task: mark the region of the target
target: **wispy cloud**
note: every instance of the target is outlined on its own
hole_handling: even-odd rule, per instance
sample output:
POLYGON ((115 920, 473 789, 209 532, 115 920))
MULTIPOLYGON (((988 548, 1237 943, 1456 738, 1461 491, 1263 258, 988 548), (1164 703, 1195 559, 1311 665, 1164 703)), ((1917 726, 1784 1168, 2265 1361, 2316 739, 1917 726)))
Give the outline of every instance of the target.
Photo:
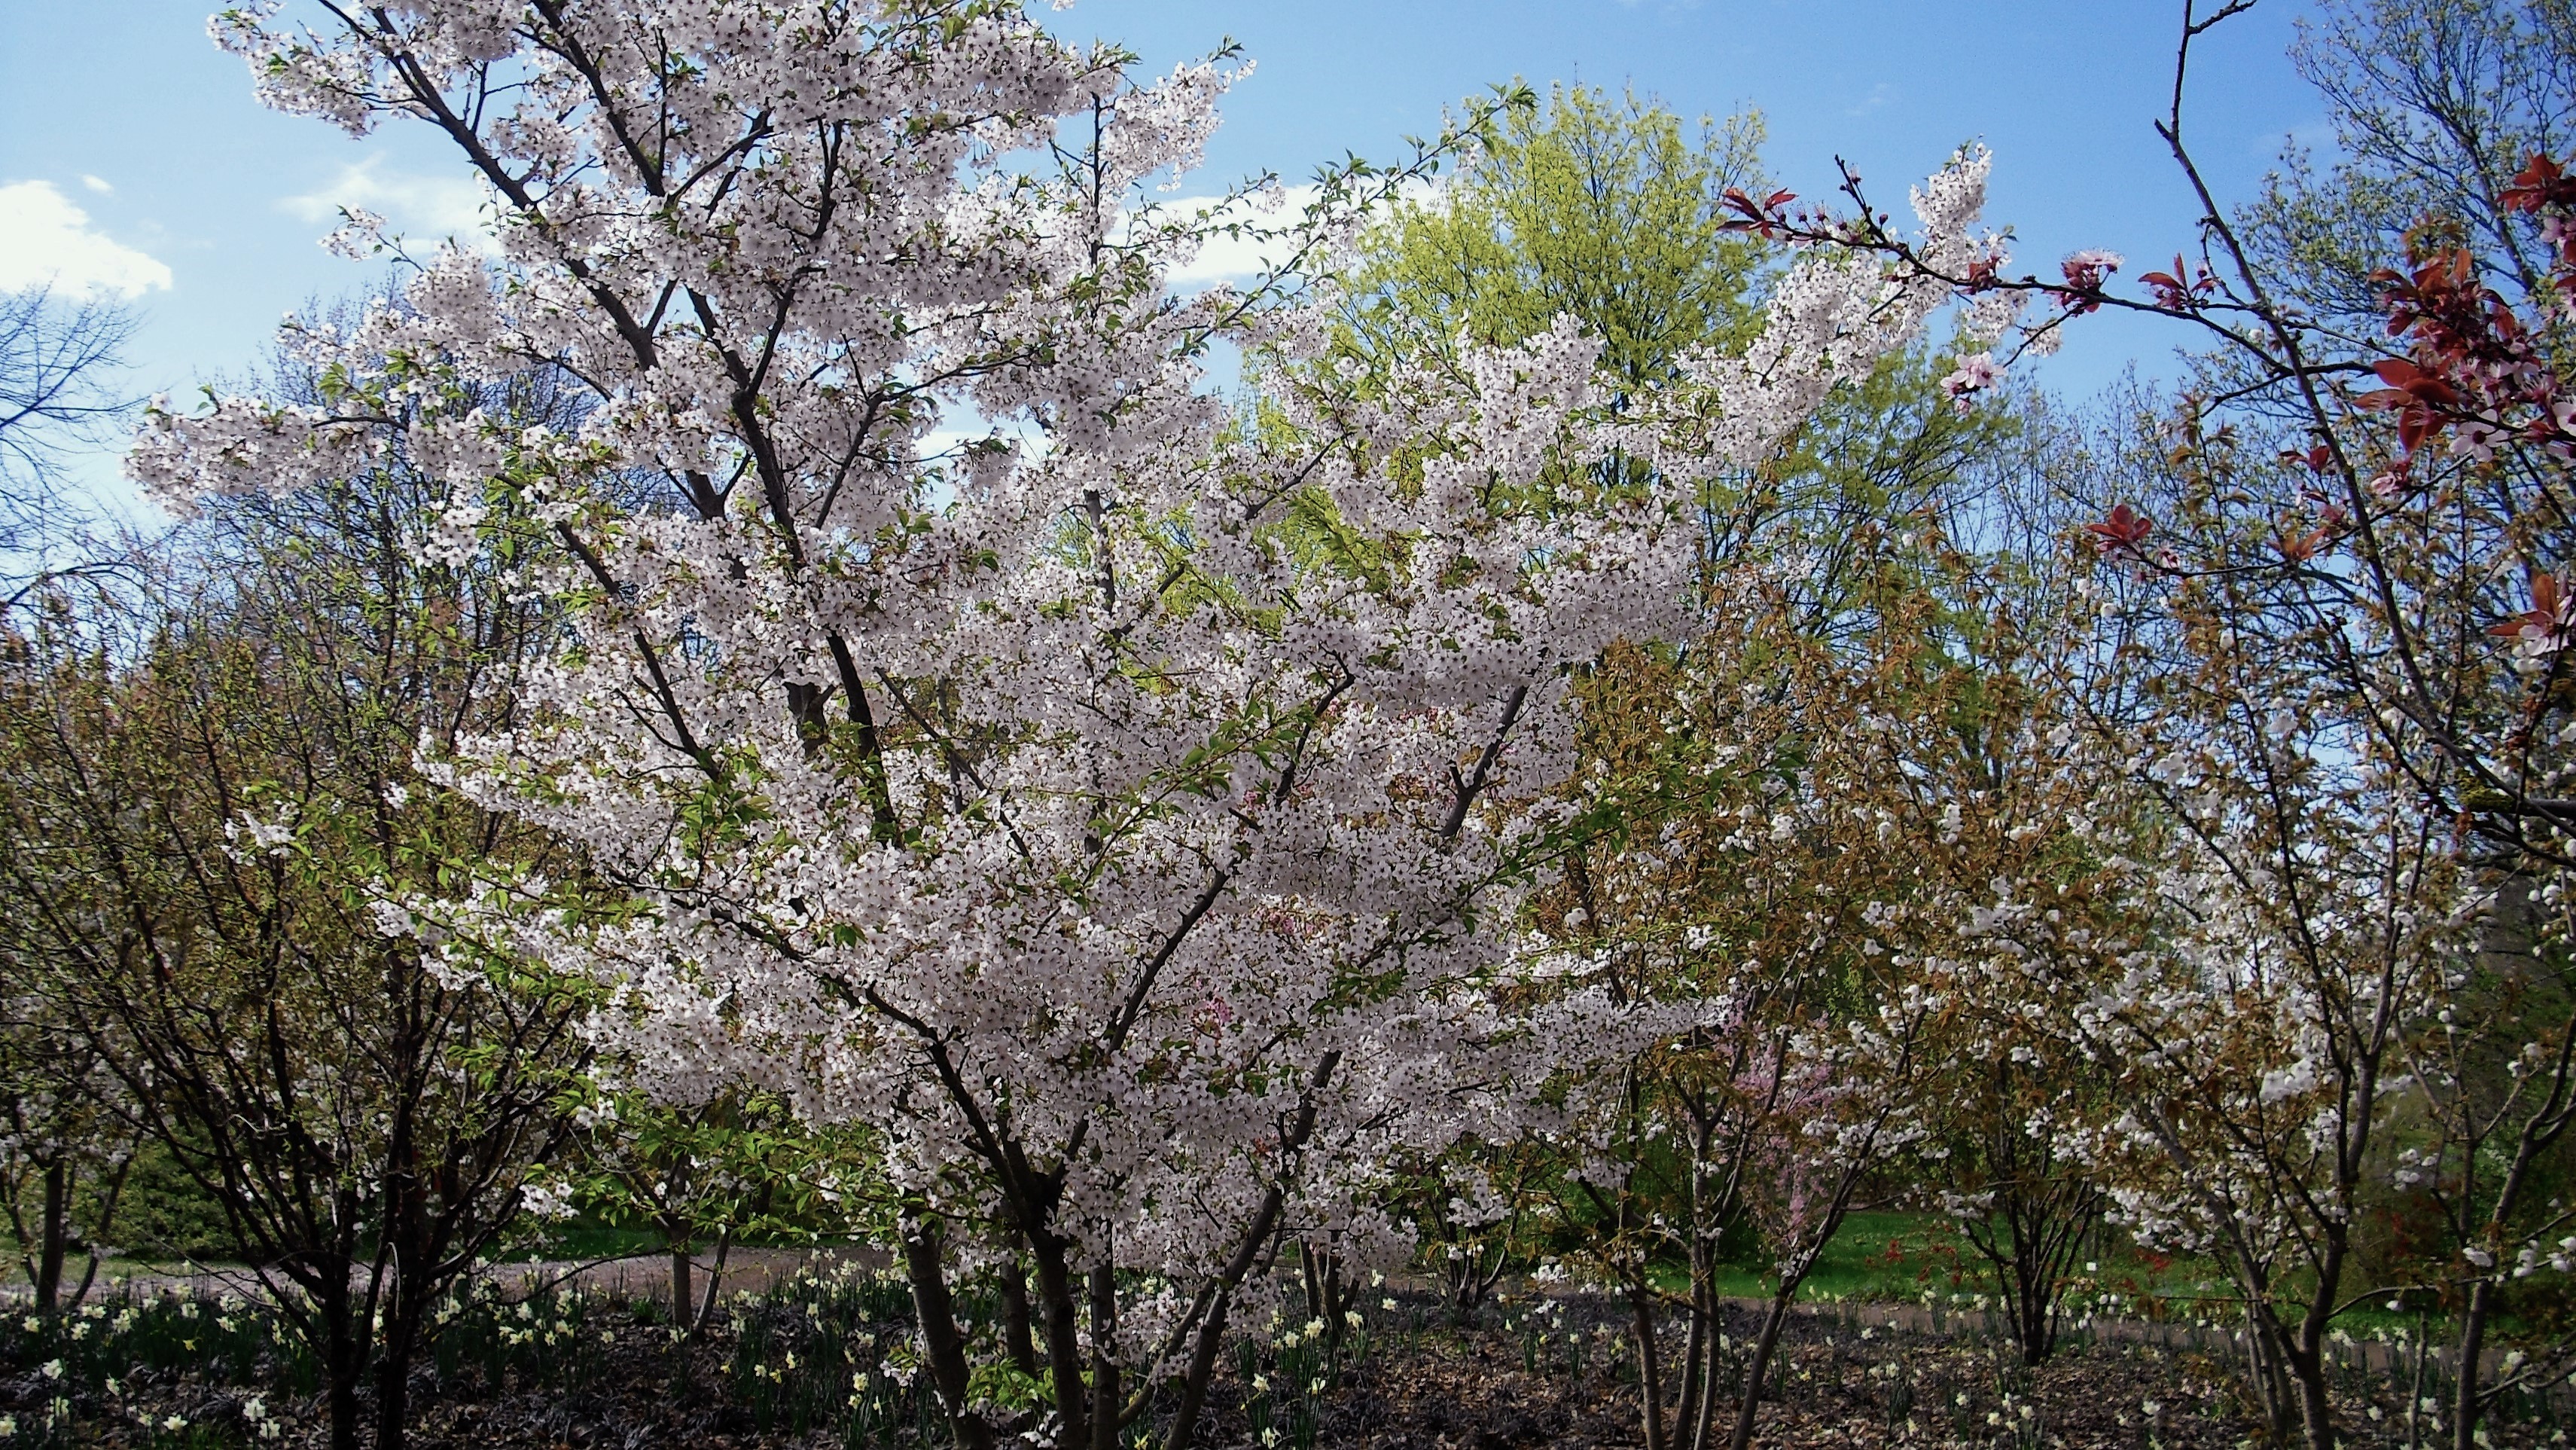
POLYGON ((494 238, 481 185, 466 176, 409 174, 387 165, 380 154, 343 168, 331 183, 313 192, 283 199, 279 204, 288 213, 310 223, 338 222, 344 208, 382 215, 391 234, 449 241, 488 251, 494 250, 494 238))
POLYGON ((111 184, 96 175, 85 174, 80 177, 81 184, 87 189, 98 194, 110 194, 114 189, 111 184))
POLYGON ((1865 116, 1899 99, 1899 92, 1889 84, 1882 82, 1875 85, 1870 92, 1857 103, 1847 109, 1846 114, 1853 117, 1865 116))
MULTIPOLYGON (((1280 231, 1293 225, 1320 196, 1320 187, 1312 182, 1280 187, 1277 206, 1265 209, 1255 198, 1181 197, 1162 204, 1167 215, 1180 220, 1205 210, 1214 224, 1241 223, 1244 229, 1240 235, 1215 234, 1205 238, 1193 259, 1166 274, 1174 285, 1188 286, 1256 278, 1284 262, 1293 254, 1297 241, 1288 235, 1258 235, 1263 231, 1280 231)), ((1437 183, 1425 179, 1403 183, 1396 199, 1419 203, 1435 195, 1437 183)))
POLYGON ((48 286, 83 297, 110 294, 130 299, 152 289, 167 290, 174 284, 169 267, 144 252, 118 243, 93 227, 87 214, 50 182, 39 180, 0 185, 0 293, 48 286))

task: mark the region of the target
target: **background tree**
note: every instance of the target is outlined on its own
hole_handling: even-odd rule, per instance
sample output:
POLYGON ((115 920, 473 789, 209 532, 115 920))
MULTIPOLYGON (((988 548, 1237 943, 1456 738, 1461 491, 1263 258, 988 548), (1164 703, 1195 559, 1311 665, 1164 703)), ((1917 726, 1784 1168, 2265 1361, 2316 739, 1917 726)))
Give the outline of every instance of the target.
POLYGON ((43 1315, 80 1304, 92 1286, 102 1259, 109 1255, 137 1143, 118 1086, 94 1051, 64 1021, 29 970, 10 972, 11 999, 0 1022, 0 1206, 5 1208, 36 1310, 43 1315), (66 1266, 75 1253, 86 1257, 79 1281, 64 1295, 66 1266))
MULTIPOLYGON (((58 296, 48 287, 0 293, 0 581, 8 589, 0 607, 14 611, 39 581, 94 567, 99 549, 78 547, 70 526, 83 512, 74 505, 64 470, 85 451, 102 447, 132 406, 115 388, 134 317, 110 301, 58 296)), ((99 1097, 113 1088, 99 1073, 97 1060, 52 1012, 27 962, 0 961, 0 1076, 8 1083, 9 1121, 0 1138, 0 1191, 40 1310, 57 1307, 67 1256, 85 1246, 92 1252, 75 1301, 97 1269, 97 1250, 109 1234, 134 1145, 99 1097)))
POLYGON ((116 303, 95 298, 58 296, 48 287, 0 293, 0 577, 16 580, 9 603, 23 597, 26 580, 48 564, 80 566, 88 559, 49 557, 77 540, 72 524, 87 516, 65 472, 73 460, 104 446, 132 413, 135 400, 117 390, 123 352, 136 324, 132 314, 116 303))
POLYGON ((666 1103, 630 1086, 622 1091, 602 1090, 578 1113, 574 1149, 562 1163, 561 1201, 614 1225, 641 1225, 657 1237, 670 1266, 668 1309, 676 1334, 694 1339, 714 1317, 732 1246, 744 1237, 833 1237, 866 1224, 866 1210, 886 1198, 871 1172, 872 1158, 846 1133, 838 1141, 811 1132, 773 1095, 729 1090, 701 1103, 666 1103), (708 1250, 703 1293, 694 1286, 702 1252, 708 1250))
MULTIPOLYGON (((546 626, 491 555, 442 550, 410 462, 395 458, 286 501, 242 501, 214 510, 164 545, 169 566, 119 604, 46 612, 29 629, 11 673, 5 739, 9 832, 0 865, 25 908, 7 923, 10 951, 116 1083, 124 1110, 222 1210, 234 1251, 262 1277, 325 1368, 333 1443, 358 1443, 361 1382, 372 1372, 376 1445, 403 1442, 410 1369, 440 1295, 491 1248, 518 1207, 524 1176, 561 1142, 566 1081, 587 1051, 574 1030, 589 996, 504 952, 417 926, 424 903, 495 890, 496 872, 566 867, 544 836, 476 806, 420 769, 415 751, 512 718, 514 685, 546 626)), ((471 401, 524 412, 542 398, 495 396, 471 401)), ((422 399, 423 412, 466 411, 467 399, 422 399)))

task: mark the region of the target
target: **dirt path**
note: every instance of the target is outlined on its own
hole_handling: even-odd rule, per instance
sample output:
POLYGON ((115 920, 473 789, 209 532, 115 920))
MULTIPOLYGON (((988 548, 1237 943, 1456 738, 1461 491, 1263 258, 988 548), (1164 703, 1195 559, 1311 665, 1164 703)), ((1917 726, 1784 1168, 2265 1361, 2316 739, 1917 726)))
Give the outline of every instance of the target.
MULTIPOLYGON (((541 1260, 498 1263, 486 1266, 480 1274, 512 1297, 565 1285, 623 1298, 669 1295, 672 1263, 665 1253, 648 1253, 593 1260, 541 1260)), ((121 1272, 102 1272, 87 1296, 93 1301, 125 1294, 144 1297, 174 1294, 204 1299, 264 1297, 268 1290, 256 1272, 238 1265, 129 1265, 121 1272)), ((806 1268, 833 1270, 851 1262, 872 1269, 890 1262, 882 1251, 860 1248, 734 1248, 724 1258, 720 1292, 756 1294, 806 1268)), ((717 1261, 714 1253, 694 1256, 693 1287, 702 1294, 717 1261)), ((20 1281, 0 1286, 0 1302, 26 1300, 32 1290, 20 1281)))

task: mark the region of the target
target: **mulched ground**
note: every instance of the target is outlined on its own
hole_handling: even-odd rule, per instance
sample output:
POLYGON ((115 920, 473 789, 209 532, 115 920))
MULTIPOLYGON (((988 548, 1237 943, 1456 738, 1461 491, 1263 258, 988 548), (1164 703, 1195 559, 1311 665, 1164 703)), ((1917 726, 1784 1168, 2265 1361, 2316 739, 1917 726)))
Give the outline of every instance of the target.
MULTIPOLYGON (((1911 1332, 1818 1315, 1792 1324, 1776 1399, 1764 1403, 1757 1444, 1786 1447, 2101 1447, 2105 1450, 2190 1450, 2247 1444, 2254 1433, 2238 1371, 2209 1350, 2128 1342, 2076 1345, 2035 1371, 2022 1371, 1974 1334, 1911 1332)), ((1533 1316, 1528 1302, 1476 1330, 1387 1331, 1317 1399, 1309 1444, 1389 1450, 1505 1450, 1509 1447, 1602 1447, 1642 1445, 1636 1397, 1606 1305, 1567 1298, 1533 1316)), ((606 1322, 615 1342, 598 1346, 581 1381, 537 1390, 463 1375, 439 1391, 424 1374, 413 1442, 426 1450, 635 1450, 666 1445, 735 1450, 795 1450, 862 1443, 840 1431, 768 1432, 726 1377, 737 1346, 722 1325, 701 1345, 675 1351, 645 1325, 606 1322)), ((145 1371, 123 1382, 115 1406, 83 1405, 69 1437, 42 1435, 43 1408, 59 1388, 21 1366, 0 1370, 0 1414, 12 1415, 18 1433, 0 1447, 49 1443, 113 1446, 321 1445, 317 1406, 266 1395, 263 1409, 288 1428, 274 1438, 257 1438, 242 1414, 244 1393, 145 1371)), ((2357 1444, 2407 1445, 2400 1387, 2382 1384, 2347 1408, 2357 1444)), ((1261 1445, 1231 1374, 1217 1394, 1200 1443, 1241 1448, 1261 1445)), ((2499 1448, 2566 1444, 2564 1433, 2547 1423, 2492 1425, 2488 1439, 2499 1448)), ((1300 1436, 1285 1428, 1275 1445, 1295 1446, 1300 1436)), ((893 1431, 891 1444, 915 1444, 908 1430, 893 1431)), ((1749 1312, 1732 1328, 1750 1334, 1749 1312)))

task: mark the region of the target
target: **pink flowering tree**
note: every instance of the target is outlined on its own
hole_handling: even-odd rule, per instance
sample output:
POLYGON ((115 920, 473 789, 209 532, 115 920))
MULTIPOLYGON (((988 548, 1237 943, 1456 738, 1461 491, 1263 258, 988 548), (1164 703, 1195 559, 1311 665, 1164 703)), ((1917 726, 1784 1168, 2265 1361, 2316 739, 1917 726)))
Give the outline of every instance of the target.
MULTIPOLYGON (((1168 275, 1241 210, 1156 207, 1149 192, 1195 160, 1230 74, 1211 63, 1140 81, 1123 52, 1061 43, 1008 3, 428 0, 289 23, 269 6, 218 17, 271 103, 361 132, 390 119, 443 133, 488 191, 499 255, 448 249, 418 268, 401 305, 311 347, 347 360, 322 407, 238 401, 151 417, 131 468, 162 495, 281 489, 396 449, 454 484, 441 526, 466 548, 509 496, 545 523, 528 575, 573 621, 515 731, 468 742, 448 766, 470 791, 573 838, 634 905, 610 919, 518 908, 531 883, 501 883, 442 918, 613 985, 600 1029, 674 1100, 745 1083, 882 1134, 923 1362, 959 1445, 1025 1432, 1107 1448, 1155 1413, 1175 1446, 1190 1440, 1237 1290, 1287 1235, 1327 1235, 1346 1256, 1400 1252, 1405 1235, 1373 1205, 1384 1166, 1506 1106, 1468 1063, 1505 1025, 1492 1006, 1520 881, 1564 818, 1549 791, 1570 761, 1567 670, 1617 640, 1687 634, 1693 522, 1662 493, 1571 516, 1533 497, 1543 473, 1613 445, 1587 414, 1595 347, 1569 327, 1351 396, 1309 368, 1328 335, 1316 266, 1386 178, 1340 174, 1286 243, 1293 266, 1252 291, 1175 292, 1168 275), (593 399, 577 425, 502 432, 472 414, 404 427, 392 402, 474 377, 571 378, 593 399), (1034 1394, 993 1390, 955 1316, 960 1278, 1027 1273, 1039 1318, 1034 1394), (1203 386, 1202 359, 1221 340, 1283 363, 1265 375, 1279 427, 1241 427, 1203 386)), ((1666 471, 1681 480, 1760 459, 1830 387, 1910 337, 1946 292, 1846 257, 1795 270, 1750 354, 1704 362, 1666 471)), ((1964 250, 1984 167, 1963 162, 1926 192, 1927 251, 1964 250)))

